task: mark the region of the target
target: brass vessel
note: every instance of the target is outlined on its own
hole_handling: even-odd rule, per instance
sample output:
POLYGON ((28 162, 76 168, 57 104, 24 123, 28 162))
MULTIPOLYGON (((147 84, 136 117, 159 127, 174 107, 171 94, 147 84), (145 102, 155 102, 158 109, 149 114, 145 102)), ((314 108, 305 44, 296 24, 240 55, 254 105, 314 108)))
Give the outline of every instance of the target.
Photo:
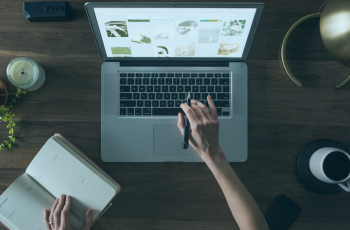
MULTIPOLYGON (((322 40, 324 44, 327 49, 338 61, 346 66, 350 67, 350 0, 328 0, 322 6, 319 13, 310 14, 300 19, 292 25, 292 26, 288 31, 283 40, 281 50, 281 58, 282 64, 286 72, 291 79, 300 87, 302 86, 302 83, 296 79, 296 78, 291 72, 286 61, 286 47, 288 39, 293 30, 301 23, 308 19, 316 17, 320 17, 320 31, 322 40)), ((339 88, 346 84, 350 79, 350 74, 345 80, 336 86, 336 88, 339 88)))

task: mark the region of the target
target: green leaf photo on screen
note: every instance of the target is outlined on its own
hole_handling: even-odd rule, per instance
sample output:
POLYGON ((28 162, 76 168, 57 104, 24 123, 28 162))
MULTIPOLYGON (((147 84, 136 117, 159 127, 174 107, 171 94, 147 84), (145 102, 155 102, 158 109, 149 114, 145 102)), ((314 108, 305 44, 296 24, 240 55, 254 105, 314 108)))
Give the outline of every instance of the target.
POLYGON ((246 20, 225 20, 223 26, 223 30, 222 35, 225 36, 238 36, 242 35, 243 31, 245 26, 246 20))
POLYGON ((114 57, 131 57, 131 48, 129 47, 111 47, 111 50, 114 57))

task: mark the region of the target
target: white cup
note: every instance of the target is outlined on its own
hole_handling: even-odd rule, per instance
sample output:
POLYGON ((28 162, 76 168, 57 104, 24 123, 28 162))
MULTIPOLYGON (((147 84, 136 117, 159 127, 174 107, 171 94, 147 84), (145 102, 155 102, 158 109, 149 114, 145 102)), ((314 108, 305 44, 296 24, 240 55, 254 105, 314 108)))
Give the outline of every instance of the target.
MULTIPOLYGON (((345 151, 337 148, 329 147, 325 147, 316 151, 311 157, 309 163, 310 169, 313 175, 320 180, 327 183, 333 184, 337 184, 346 191, 350 193, 350 171, 349 174, 345 177, 344 175, 344 179, 338 180, 334 180, 330 178, 326 174, 324 170, 324 162, 327 156, 332 153, 337 152, 343 153, 349 160, 349 165, 350 163, 350 155, 345 151)), ((346 164, 345 160, 343 164, 346 164)))

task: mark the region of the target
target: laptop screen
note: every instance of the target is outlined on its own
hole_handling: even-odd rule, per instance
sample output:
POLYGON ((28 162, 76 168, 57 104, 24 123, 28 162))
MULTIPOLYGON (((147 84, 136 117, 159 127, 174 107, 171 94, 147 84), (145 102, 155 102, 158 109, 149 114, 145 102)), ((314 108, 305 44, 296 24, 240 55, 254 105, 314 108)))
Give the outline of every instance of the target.
POLYGON ((94 8, 95 14, 101 35, 107 57, 153 57, 164 58, 179 57, 183 58, 200 57, 241 58, 243 53, 254 18, 257 8, 94 8))

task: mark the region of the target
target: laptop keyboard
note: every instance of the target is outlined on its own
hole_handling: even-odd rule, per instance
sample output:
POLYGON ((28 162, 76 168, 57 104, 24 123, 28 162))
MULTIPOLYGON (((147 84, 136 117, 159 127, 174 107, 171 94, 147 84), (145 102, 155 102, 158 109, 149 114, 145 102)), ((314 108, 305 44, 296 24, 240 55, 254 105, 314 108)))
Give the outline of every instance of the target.
POLYGON ((217 109, 218 116, 229 116, 230 98, 230 73, 129 73, 121 72, 119 75, 119 116, 131 117, 134 116, 177 116, 178 112, 183 112, 179 104, 186 102, 188 92, 191 92, 191 98, 200 101, 208 107, 206 98, 210 94, 217 109))

